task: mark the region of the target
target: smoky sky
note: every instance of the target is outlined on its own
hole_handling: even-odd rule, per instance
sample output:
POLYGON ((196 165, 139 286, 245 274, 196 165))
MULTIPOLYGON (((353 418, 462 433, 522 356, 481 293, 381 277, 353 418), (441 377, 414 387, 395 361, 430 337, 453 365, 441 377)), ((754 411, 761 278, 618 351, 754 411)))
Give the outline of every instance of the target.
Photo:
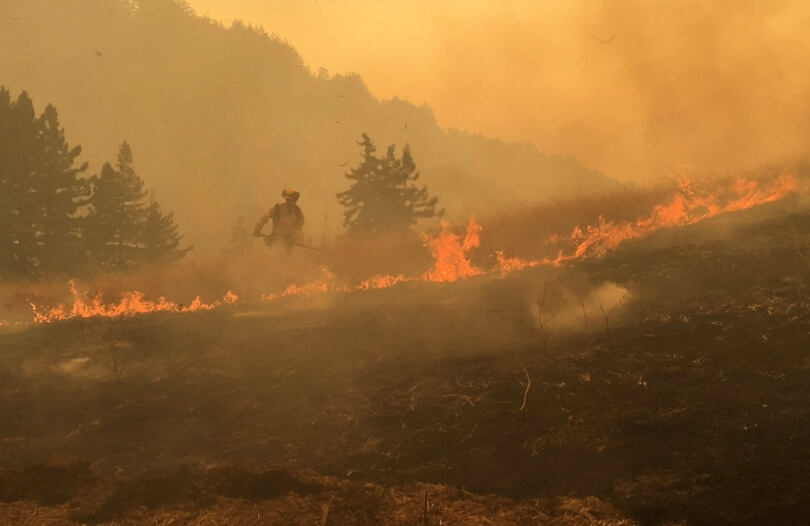
POLYGON ((618 180, 665 176, 685 165, 701 171, 729 172, 789 160, 805 154, 810 121, 806 94, 810 83, 810 5, 803 1, 703 0, 574 0, 558 1, 524 0, 371 1, 351 0, 190 0, 197 13, 228 22, 235 17, 263 27, 291 43, 314 72, 323 67, 333 73, 358 72, 375 95, 385 99, 397 96, 433 108, 440 125, 509 140, 529 141, 542 151, 573 155, 618 180))

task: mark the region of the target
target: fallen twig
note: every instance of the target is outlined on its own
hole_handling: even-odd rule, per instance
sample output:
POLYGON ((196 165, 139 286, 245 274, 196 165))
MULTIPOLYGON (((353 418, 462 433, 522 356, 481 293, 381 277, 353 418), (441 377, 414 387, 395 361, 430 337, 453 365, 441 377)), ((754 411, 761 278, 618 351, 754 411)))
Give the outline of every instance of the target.
POLYGON ((521 413, 525 408, 527 403, 527 396, 531 386, 531 379, 529 374, 525 366, 521 365, 524 372, 526 376, 528 382, 524 393, 523 399, 523 403, 520 409, 521 413))

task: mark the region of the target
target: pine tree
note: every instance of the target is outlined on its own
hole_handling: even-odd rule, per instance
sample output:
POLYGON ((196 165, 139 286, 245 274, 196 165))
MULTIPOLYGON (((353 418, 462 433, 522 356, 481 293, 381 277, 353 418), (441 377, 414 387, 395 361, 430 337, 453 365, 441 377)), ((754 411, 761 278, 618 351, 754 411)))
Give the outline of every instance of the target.
POLYGON ((100 175, 95 175, 90 178, 91 193, 85 230, 86 234, 86 249, 99 266, 106 269, 121 270, 134 267, 139 263, 142 233, 147 216, 143 201, 147 193, 144 189, 144 184, 133 168, 133 158, 130 146, 124 141, 119 150, 115 168, 108 163, 103 165, 100 175))
POLYGON ((337 194, 338 201, 347 209, 344 213, 344 224, 351 233, 376 233, 407 229, 420 218, 426 218, 442 215, 443 211, 435 210, 439 198, 429 197, 426 185, 420 188, 413 183, 419 178, 409 145, 404 146, 401 158, 396 158, 395 145, 389 146, 384 157, 377 157, 375 144, 365 132, 359 144, 363 149, 363 159, 359 166, 344 175, 353 182, 349 189, 337 194))
POLYGON ((86 181, 78 176, 89 167, 86 162, 76 166, 76 159, 81 153, 81 146, 69 147, 66 141, 64 131, 59 124, 57 111, 52 105, 48 105, 39 119, 37 141, 40 154, 36 159, 35 170, 31 180, 33 192, 41 196, 36 202, 36 212, 34 216, 36 227, 36 254, 42 273, 46 274, 74 272, 83 263, 79 244, 81 235, 80 222, 76 215, 88 192, 86 181))
POLYGON ((141 260, 146 263, 153 264, 162 264, 174 262, 182 258, 192 247, 179 249, 179 244, 184 236, 178 234, 178 228, 173 219, 173 213, 163 214, 159 204, 150 195, 150 202, 146 212, 146 216, 141 236, 142 248, 141 260))
POLYGON ((20 259, 19 241, 23 225, 20 215, 19 204, 24 194, 23 188, 23 175, 18 166, 19 161, 14 143, 21 133, 14 129, 12 124, 14 119, 15 105, 11 100, 10 93, 4 88, 0 88, 0 271, 7 275, 20 274, 24 263, 20 259))
POLYGON ((2 155, 0 170, 0 212, 3 218, 0 223, 1 237, 0 255, 3 259, 3 267, 6 274, 17 276, 28 276, 35 275, 35 223, 33 219, 35 211, 33 196, 29 193, 30 179, 34 169, 33 163, 36 156, 36 121, 33 103, 26 92, 22 92, 15 102, 11 102, 5 89, 2 101, 10 100, 2 109, 3 119, 3 136, 0 148, 2 155))
POLYGON ((107 163, 102 167, 101 174, 90 179, 92 193, 89 199, 89 209, 86 221, 86 251, 100 268, 110 270, 126 270, 145 264, 169 263, 181 259, 191 248, 177 248, 183 236, 179 235, 172 213, 164 215, 158 203, 151 196, 148 204, 143 200, 147 194, 142 180, 134 169, 132 149, 125 140, 119 150, 115 167, 107 163))
POLYGON ((82 264, 78 247, 80 221, 76 214, 86 192, 86 184, 79 176, 87 167, 86 163, 76 166, 76 160, 82 151, 80 147, 69 147, 59 123, 56 109, 50 104, 40 117, 36 118, 32 101, 24 90, 13 103, 8 91, 0 87, 0 271, 5 275, 35 277, 46 273, 69 272, 82 264))

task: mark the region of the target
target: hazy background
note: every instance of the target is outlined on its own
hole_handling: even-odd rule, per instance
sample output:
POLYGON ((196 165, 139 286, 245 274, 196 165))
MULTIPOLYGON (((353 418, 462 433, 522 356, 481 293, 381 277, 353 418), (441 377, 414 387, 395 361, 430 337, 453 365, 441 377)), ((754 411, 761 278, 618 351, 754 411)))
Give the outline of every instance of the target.
POLYGON ((731 172, 792 159, 807 152, 808 112, 810 6, 800 1, 588 1, 474 0, 462 1, 198 0, 177 3, 166 0, 3 0, 0 4, 0 80, 15 96, 25 88, 40 110, 49 102, 56 104, 70 144, 81 144, 92 174, 115 155, 122 140, 132 144, 136 168, 165 209, 172 212, 196 255, 215 251, 226 245, 230 227, 241 219, 249 228, 287 185, 300 186, 312 242, 342 232, 342 211, 333 195, 349 186, 342 174, 358 162, 360 133, 367 132, 382 150, 390 144, 410 144, 423 181, 453 218, 613 187, 612 181, 649 181, 671 176, 684 164, 698 173, 731 172))
POLYGON ((720 170, 748 167, 781 157, 805 153, 809 128, 807 90, 810 84, 810 4, 800 1, 702 0, 517 0, 369 1, 353 0, 191 0, 191 6, 218 19, 241 18, 259 23, 293 43, 307 64, 337 72, 359 71, 374 94, 385 99, 396 96, 434 108, 439 124, 512 140, 527 140, 543 150, 574 155, 612 177, 623 179, 661 175, 681 164, 720 170))

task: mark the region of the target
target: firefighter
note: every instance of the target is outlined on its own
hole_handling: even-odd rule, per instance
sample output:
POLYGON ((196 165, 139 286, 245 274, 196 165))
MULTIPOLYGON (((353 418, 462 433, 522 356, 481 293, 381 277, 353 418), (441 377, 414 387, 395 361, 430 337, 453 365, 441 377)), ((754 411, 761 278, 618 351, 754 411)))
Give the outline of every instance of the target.
POLYGON ((286 200, 282 203, 277 203, 260 218, 253 231, 253 236, 262 237, 261 229, 271 218, 273 222, 271 235, 264 236, 266 245, 271 246, 277 243, 283 243, 287 250, 291 251, 293 246, 302 244, 302 230, 304 223, 304 217, 302 209, 296 204, 301 194, 294 188, 290 187, 283 190, 281 196, 286 200))

